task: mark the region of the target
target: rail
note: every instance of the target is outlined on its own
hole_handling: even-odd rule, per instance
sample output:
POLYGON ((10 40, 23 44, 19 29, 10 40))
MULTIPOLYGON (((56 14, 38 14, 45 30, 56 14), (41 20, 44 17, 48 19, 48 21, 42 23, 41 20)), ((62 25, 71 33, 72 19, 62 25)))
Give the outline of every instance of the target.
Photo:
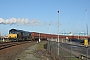
POLYGON ((0 50, 11 47, 23 44, 27 43, 31 43, 28 41, 24 41, 26 42, 12 42, 4 43, 0 43, 0 50))

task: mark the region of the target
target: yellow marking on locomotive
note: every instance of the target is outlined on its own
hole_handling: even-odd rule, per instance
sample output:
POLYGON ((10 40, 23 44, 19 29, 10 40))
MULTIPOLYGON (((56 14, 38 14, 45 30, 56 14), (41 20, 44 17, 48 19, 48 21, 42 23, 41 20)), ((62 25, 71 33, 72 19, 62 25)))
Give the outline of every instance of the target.
POLYGON ((17 38, 17 34, 9 34, 9 38, 17 38))

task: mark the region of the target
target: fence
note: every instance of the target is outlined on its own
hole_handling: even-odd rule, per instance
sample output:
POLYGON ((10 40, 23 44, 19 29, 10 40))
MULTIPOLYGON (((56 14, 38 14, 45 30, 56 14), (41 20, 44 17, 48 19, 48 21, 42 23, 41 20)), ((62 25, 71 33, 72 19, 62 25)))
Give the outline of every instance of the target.
MULTIPOLYGON (((47 49, 49 53, 51 53, 51 54, 54 58, 57 58, 57 60, 59 59, 62 59, 62 60, 88 60, 89 59, 90 60, 89 56, 90 57, 90 52, 89 51, 90 51, 90 49, 89 49, 90 47, 85 47, 79 44, 77 44, 73 42, 64 41, 63 43, 62 42, 59 42, 59 49, 58 49, 58 42, 56 42, 57 39, 54 39, 54 40, 52 39, 50 40, 49 38, 47 42, 47 49), (59 52, 59 55, 58 55, 59 52), (60 50, 58 51, 58 50, 60 50)), ((61 40, 63 40, 61 39, 61 40)))

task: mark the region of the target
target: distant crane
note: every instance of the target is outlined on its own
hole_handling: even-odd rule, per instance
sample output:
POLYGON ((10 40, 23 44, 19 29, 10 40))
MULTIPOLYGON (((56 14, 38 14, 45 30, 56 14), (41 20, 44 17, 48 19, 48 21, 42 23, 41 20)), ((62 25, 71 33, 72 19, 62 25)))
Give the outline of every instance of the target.
POLYGON ((78 35, 76 34, 81 35, 85 36, 87 33, 85 33, 85 31, 80 32, 79 30, 75 32, 74 35, 78 35))
POLYGON ((66 32, 64 28, 63 30, 59 33, 65 35, 69 35, 73 33, 71 32, 66 32))

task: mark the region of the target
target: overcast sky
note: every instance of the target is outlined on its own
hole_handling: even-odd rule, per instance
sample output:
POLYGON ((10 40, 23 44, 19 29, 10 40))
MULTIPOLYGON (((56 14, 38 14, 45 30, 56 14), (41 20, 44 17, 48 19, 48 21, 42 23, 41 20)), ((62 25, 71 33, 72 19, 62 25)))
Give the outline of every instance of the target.
POLYGON ((60 21, 60 32, 58 33, 63 33, 67 32, 65 33, 73 32, 71 33, 75 34, 79 31, 80 32, 85 32, 86 34, 86 22, 88 25, 89 33, 90 35, 90 23, 89 25, 90 21, 90 0, 0 0, 0 31, 1 35, 8 35, 8 31, 12 28, 21 29, 27 31, 33 32, 37 32, 50 33, 57 34, 58 26, 58 10, 60 11, 59 15, 60 21), (86 13, 87 11, 87 14, 86 13), (87 19, 86 17, 87 16, 87 19))

